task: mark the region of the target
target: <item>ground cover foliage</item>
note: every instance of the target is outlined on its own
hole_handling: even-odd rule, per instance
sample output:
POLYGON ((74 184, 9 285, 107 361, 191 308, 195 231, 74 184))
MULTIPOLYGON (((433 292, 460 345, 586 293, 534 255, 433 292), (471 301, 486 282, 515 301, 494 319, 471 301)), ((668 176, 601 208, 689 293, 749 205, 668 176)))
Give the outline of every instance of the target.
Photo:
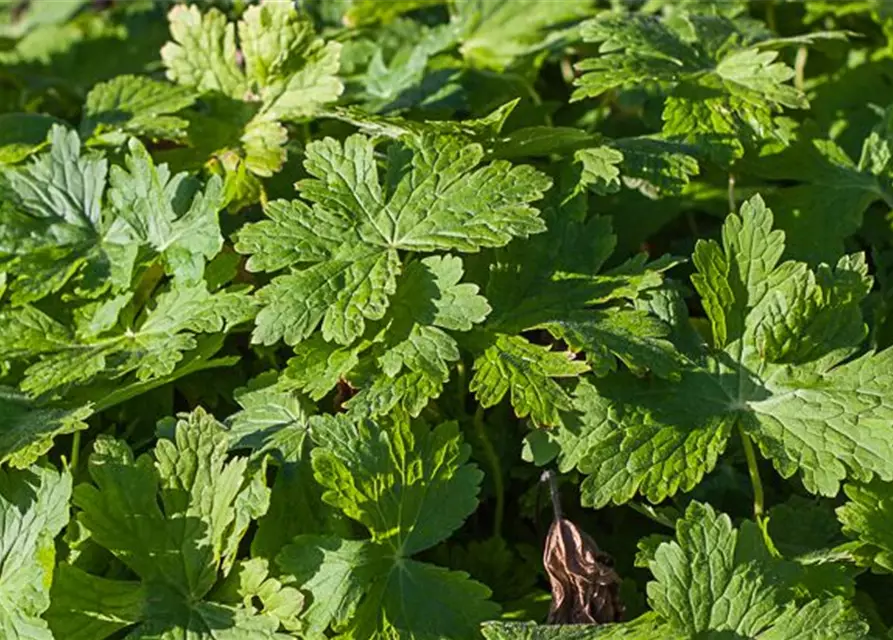
POLYGON ((7 0, 0 10, 0 637, 36 640, 341 638, 539 640, 715 638, 763 640, 893 638, 893 69, 893 10, 885 0, 613 0, 317 0, 250 2, 7 0))

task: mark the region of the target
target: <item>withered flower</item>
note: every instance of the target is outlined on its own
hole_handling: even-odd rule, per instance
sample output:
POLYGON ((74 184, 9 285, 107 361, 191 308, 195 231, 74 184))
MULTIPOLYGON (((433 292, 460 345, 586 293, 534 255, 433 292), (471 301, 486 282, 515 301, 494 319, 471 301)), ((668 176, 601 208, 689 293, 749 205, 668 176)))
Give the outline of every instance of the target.
POLYGON ((543 474, 543 479, 549 481, 554 513, 554 519, 545 542, 543 561, 551 583, 552 601, 547 622, 551 624, 600 624, 621 621, 625 611, 619 595, 620 578, 614 569, 612 557, 600 551, 594 540, 575 524, 562 516, 554 472, 548 471, 543 474))

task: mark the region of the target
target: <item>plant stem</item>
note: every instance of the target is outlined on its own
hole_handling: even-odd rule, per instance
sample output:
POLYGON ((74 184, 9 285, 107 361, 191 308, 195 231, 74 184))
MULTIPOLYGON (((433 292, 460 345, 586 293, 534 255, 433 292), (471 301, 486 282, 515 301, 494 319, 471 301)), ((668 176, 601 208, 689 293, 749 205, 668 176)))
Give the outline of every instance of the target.
POLYGON ((734 213, 736 210, 735 187, 735 177, 733 173, 729 172, 728 177, 728 200, 730 211, 730 213, 734 213))
POLYGON ((81 446, 81 431, 79 429, 73 433, 73 439, 71 449, 70 469, 71 469, 72 476, 76 476, 77 469, 79 462, 79 453, 81 446))
POLYGON ((466 410, 465 407, 465 400, 467 377, 464 361, 460 359, 456 364, 457 376, 457 395, 458 409, 464 415, 466 410))
POLYGON ((808 48, 804 45, 798 48, 796 55, 794 67, 795 71, 794 85, 797 90, 803 91, 805 78, 804 79, 805 70, 808 54, 808 48))
POLYGON ((754 499, 753 509, 755 518, 759 521, 763 517, 764 511, 764 494, 753 444, 750 438, 744 431, 742 427, 738 423, 738 429, 742 442, 747 463, 750 479, 752 484, 754 499))
POLYGON ((541 481, 547 482, 553 509, 553 517, 555 521, 560 520, 563 516, 560 501, 560 495, 555 472, 551 470, 545 470, 541 476, 541 481))
POLYGON ((486 461, 493 479, 496 504, 494 518, 494 537, 501 537, 501 533, 504 514, 505 500, 505 492, 501 464, 486 431, 484 423, 484 407, 478 406, 473 419, 475 433, 480 443, 486 461))
POLYGON ((685 217, 690 231, 695 239, 700 237, 699 229, 694 215, 691 210, 685 210, 685 217))

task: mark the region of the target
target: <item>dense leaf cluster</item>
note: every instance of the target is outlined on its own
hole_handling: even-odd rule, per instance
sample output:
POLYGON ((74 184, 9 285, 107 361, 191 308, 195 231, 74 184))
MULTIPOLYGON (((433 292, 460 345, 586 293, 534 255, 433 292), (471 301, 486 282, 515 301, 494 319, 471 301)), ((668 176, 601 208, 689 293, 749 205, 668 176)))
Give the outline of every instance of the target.
POLYGON ((0 531, 0 637, 11 640, 194 639, 516 640, 738 638, 768 640, 893 638, 893 133, 893 12, 884 0, 304 0, 174 1, 25 0, 0 4, 0 531), (551 516, 539 474, 557 469, 566 510, 592 558, 613 557, 611 593, 627 620, 602 625, 546 625, 551 600, 541 552, 551 516))

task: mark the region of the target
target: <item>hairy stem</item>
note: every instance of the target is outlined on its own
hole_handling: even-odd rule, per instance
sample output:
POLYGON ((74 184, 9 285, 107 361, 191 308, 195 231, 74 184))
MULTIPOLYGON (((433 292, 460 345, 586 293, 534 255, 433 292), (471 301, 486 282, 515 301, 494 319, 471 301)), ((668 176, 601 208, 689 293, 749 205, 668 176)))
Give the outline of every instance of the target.
POLYGON ((494 518, 493 537, 501 537, 501 533, 503 521, 505 504, 505 491, 501 464, 487 433, 484 423, 484 407, 478 406, 473 419, 474 430, 483 451, 485 460, 489 467, 493 479, 496 504, 494 518))
POLYGON ((553 509, 553 516, 556 521, 562 518, 562 512, 556 474, 551 470, 545 470, 541 476, 541 481, 548 483, 549 493, 553 509))
POLYGON ((764 512, 764 495, 763 488, 759 473, 755 452, 751 438, 745 433, 739 422, 738 429, 744 450, 750 478, 752 484, 754 500, 753 509, 755 517, 758 521, 762 519, 764 512))

